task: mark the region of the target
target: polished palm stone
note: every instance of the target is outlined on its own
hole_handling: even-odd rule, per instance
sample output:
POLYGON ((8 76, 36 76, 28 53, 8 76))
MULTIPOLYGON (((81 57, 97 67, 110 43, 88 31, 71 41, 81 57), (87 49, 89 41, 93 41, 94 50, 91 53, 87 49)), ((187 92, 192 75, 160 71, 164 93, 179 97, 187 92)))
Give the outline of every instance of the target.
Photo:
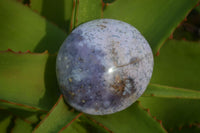
POLYGON ((111 19, 98 19, 83 24, 78 27, 69 35, 60 48, 57 58, 56 69, 59 86, 66 102, 76 109, 88 114, 101 115, 114 113, 122 110, 128 107, 140 97, 145 90, 150 80, 153 69, 153 57, 151 49, 148 43, 136 28, 124 22, 111 19))

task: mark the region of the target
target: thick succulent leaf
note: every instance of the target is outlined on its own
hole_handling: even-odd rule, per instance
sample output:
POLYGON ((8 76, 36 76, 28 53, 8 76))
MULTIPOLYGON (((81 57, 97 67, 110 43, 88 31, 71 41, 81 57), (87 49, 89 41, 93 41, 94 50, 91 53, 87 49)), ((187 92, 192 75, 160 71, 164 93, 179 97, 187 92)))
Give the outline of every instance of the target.
POLYGON ((185 17, 192 8, 197 4, 198 0, 189 1, 187 0, 177 0, 175 3, 174 0, 142 0, 144 1, 138 0, 116 0, 116 1, 106 7, 104 12, 103 15, 105 18, 109 18, 122 20, 131 24, 137 28, 146 38, 147 40, 150 44, 152 48, 154 53, 156 53, 160 48, 165 39, 170 36, 171 33, 177 26, 185 17))
POLYGON ((176 128, 181 126, 195 122, 200 122, 200 118, 199 114, 200 110, 200 99, 179 98, 174 98, 156 97, 141 97, 140 100, 142 105, 150 110, 150 113, 157 118, 157 119, 162 120, 164 127, 168 129, 172 128, 176 128))
POLYGON ((73 122, 72 124, 61 131, 63 133, 108 133, 111 132, 107 129, 104 129, 104 128, 96 124, 92 121, 83 116, 80 117, 73 122))
POLYGON ((16 116, 23 120, 28 122, 29 123, 35 124, 39 122, 42 118, 42 116, 46 114, 47 113, 41 113, 41 111, 37 111, 33 112, 33 110, 27 111, 26 107, 25 109, 23 108, 19 109, 17 106, 16 108, 10 107, 4 106, 6 105, 2 106, 2 104, 0 104, 0 106, 1 108, 5 107, 3 108, 7 108, 6 107, 8 108, 7 109, 2 109, 5 112, 11 115, 16 116))
POLYGON ((59 47, 62 43, 66 37, 66 33, 50 23, 40 16, 32 11, 27 7, 18 2, 17 2, 13 0, 1 0, 0 5, 0 37, 0 50, 5 50, 9 48, 14 50, 15 51, 25 51, 29 50, 33 52, 43 52, 47 49, 50 53, 54 53, 58 51, 59 47))
POLYGON ((38 11, 41 15, 46 17, 48 20, 52 21, 60 27, 65 29, 67 32, 74 28, 74 26, 77 26, 82 23, 95 19, 101 18, 101 14, 102 4, 101 0, 96 0, 95 2, 92 0, 61 0, 54 2, 56 1, 50 0, 35 0, 31 2, 31 8, 34 10, 38 11))
POLYGON ((159 84, 163 85, 176 87, 181 88, 197 90, 200 90, 200 77, 199 79, 200 71, 200 43, 192 42, 181 41, 169 40, 164 45, 160 52, 159 56, 155 57, 154 66, 155 64, 154 68, 153 77, 152 75, 151 83, 159 84))
MULTIPOLYGON (((30 110, 49 110, 56 101, 58 94, 55 72, 55 56, 48 56, 48 54, 15 54, 6 52, 0 54, 0 92, 1 106, 12 108, 30 108, 30 110)), ((197 90, 198 83, 193 81, 199 81, 199 78, 189 78, 192 87, 187 88, 187 84, 180 86, 181 82, 185 81, 181 72, 189 68, 197 70, 197 67, 191 59, 194 53, 193 48, 189 54, 191 62, 186 60, 186 62, 195 66, 186 65, 182 62, 180 73, 182 75, 181 79, 174 83, 170 78, 171 75, 160 71, 166 71, 164 66, 155 63, 156 72, 153 76, 152 83, 149 87, 145 97, 141 98, 142 105, 149 108, 153 115, 158 117, 159 119, 163 119, 163 123, 169 128, 172 124, 179 125, 188 121, 190 122, 199 121, 198 113, 200 109, 194 105, 199 105, 199 92, 193 90, 197 90), (180 90, 174 89, 174 87, 185 88, 180 90), (169 118, 168 111, 172 114, 169 118), (172 122, 176 117, 177 121, 172 122), (159 72, 156 71, 158 66, 159 72), (168 85, 168 80, 170 81, 168 85)), ((28 8, 9 0, 4 0, 0 4, 0 18, 2 18, 0 24, 0 45, 0 50, 4 50, 8 48, 24 51, 28 49, 37 52, 41 52, 47 49, 52 53, 56 52, 66 35, 65 33, 49 23, 45 20, 29 10, 28 8), (12 38, 7 36, 12 34, 12 38), (16 27, 12 29, 9 27, 16 27)), ((150 43, 155 53, 159 49, 161 44, 188 12, 197 0, 189 2, 185 0, 175 3, 171 1, 158 1, 151 7, 148 0, 145 4, 138 1, 123 1, 124 4, 127 4, 125 9, 131 8, 128 10, 118 10, 123 8, 120 0, 116 0, 112 5, 107 6, 104 13, 104 17, 114 18, 123 20, 137 27, 145 36, 150 43), (131 17, 124 15, 127 12, 133 11, 131 17), (158 16, 146 14, 150 12, 158 16), (116 13, 120 16, 115 17, 116 13), (140 18, 138 21, 136 17, 140 18), (144 7, 139 9, 138 7, 144 7), (167 13, 173 14, 168 15, 167 13), (132 4, 132 6, 127 5, 132 4)), ((115 132, 165 132, 163 128, 146 112, 136 103, 126 110, 109 116, 90 116, 115 132)), ((76 132, 77 127, 82 132, 86 131, 85 127, 78 122, 82 119, 81 115, 70 111, 61 98, 48 115, 35 130, 35 132, 41 132, 60 131, 61 127, 68 126, 62 132, 69 131, 76 132)), ((77 0, 76 9, 76 19, 71 20, 78 25, 91 19, 100 18, 101 12, 101 5, 97 5, 89 0, 90 4, 80 3, 84 1, 77 0)), ((165 61, 167 62, 173 60, 171 53, 165 61)), ((173 64, 172 65, 168 70, 175 70, 173 64)), ((194 76, 194 70, 193 74, 185 73, 190 77, 194 76)), ((158 58, 158 63, 162 55, 163 50, 158 58)), ((61 21, 55 21, 60 26, 61 21)), ((195 61, 200 58, 195 56, 195 61)), ((160 64, 170 65, 164 62, 160 64)), ((197 50, 196 55, 200 55, 197 50)), ((178 63, 176 61, 168 63, 178 63)), ((196 48, 197 45, 191 45, 196 48)), ((24 124, 20 123, 18 127, 24 124)), ((101 3, 99 1, 95 3, 101 3)))
POLYGON ((9 129, 10 124, 12 121, 12 116, 3 110, 0 110, 0 132, 2 133, 6 133, 9 129))
POLYGON ((19 116, 21 116, 21 113, 23 117, 26 117, 26 114, 22 114, 21 111, 33 113, 46 113, 46 111, 39 108, 23 104, 21 104, 19 100, 19 102, 15 101, 17 102, 13 102, 5 100, 0 99, 0 105, 1 109, 8 110, 12 110, 10 111, 14 113, 13 114, 17 113, 16 114, 19 112, 16 113, 15 111, 20 111, 19 116))
POLYGON ((77 26, 82 23, 92 20, 101 18, 101 14, 102 4, 101 0, 77 0, 76 9, 76 15, 75 26, 77 26))
POLYGON ((198 124, 194 124, 196 125, 193 125, 181 127, 174 129, 169 130, 169 133, 200 133, 200 126, 199 128, 200 125, 198 124))
POLYGON ((25 112, 24 110, 20 110, 16 111, 16 109, 14 109, 13 114, 17 114, 15 115, 17 116, 21 119, 27 122, 32 124, 36 124, 42 119, 43 115, 46 115, 46 113, 41 113, 35 112, 37 113, 29 112, 25 112))
POLYGON ((41 133, 57 132, 61 130, 65 125, 70 124, 71 121, 75 121, 73 119, 78 115, 77 119, 80 115, 79 116, 78 112, 73 112, 72 110, 70 111, 69 107, 66 105, 63 99, 62 94, 59 99, 52 109, 50 110, 49 114, 47 114, 45 118, 41 121, 39 125, 35 128, 34 133, 41 133))
POLYGON ((53 106, 57 99, 59 95, 55 72, 55 56, 50 56, 46 53, 40 54, 33 54, 29 53, 23 54, 17 54, 10 52, 2 52, 0 55, 0 85, 1 83, 0 92, 0 97, 1 105, 8 107, 15 108, 15 107, 31 109, 32 110, 49 110, 53 106))
POLYGON ((0 132, 2 133, 6 133, 7 131, 8 129, 9 131, 9 126, 11 122, 12 118, 12 116, 9 116, 4 119, 5 120, 0 121, 0 132))
POLYGON ((147 89, 143 95, 141 96, 153 96, 165 98, 175 98, 192 99, 200 99, 200 91, 187 89, 179 88, 178 88, 167 86, 155 84, 149 84, 148 88, 147 89))
POLYGON ((80 133, 99 132, 104 133, 108 132, 108 131, 91 121, 89 119, 82 115, 84 113, 75 112, 67 106, 63 99, 62 95, 61 95, 58 101, 44 119, 40 123, 35 129, 34 132, 35 133, 39 132, 37 133, 43 132, 41 133, 56 132, 61 132, 80 133))
POLYGON ((122 111, 114 114, 101 116, 89 116, 101 123, 112 131, 116 133, 130 133, 134 132, 143 133, 149 132, 147 133, 158 133, 165 132, 165 131, 159 123, 150 116, 147 112, 142 109, 140 105, 136 102, 130 107, 125 110, 122 111))
POLYGON ((200 72, 199 67, 200 69, 199 59, 200 61, 200 44, 192 42, 178 41, 171 40, 166 42, 166 43, 160 52, 161 52, 159 56, 155 58, 155 64, 153 76, 151 82, 143 96, 139 100, 145 108, 149 108, 152 115, 157 117, 157 119, 162 120, 164 126, 168 129, 181 126, 192 123, 196 122, 200 122, 200 118, 199 114, 200 110, 200 83, 199 85, 200 80, 199 78, 200 72))
POLYGON ((32 125, 31 124, 24 121, 18 118, 16 119, 15 119, 14 123, 14 127, 12 129, 12 133, 31 133, 32 131, 32 125))
MULTIPOLYGON (((70 27, 71 19, 74 19, 73 14, 74 16, 74 10, 75 6, 73 6, 73 0, 39 0, 32 0, 30 4, 31 9, 32 9, 38 12, 38 13, 46 18, 56 24, 61 28, 68 32, 70 27)), ((75 2, 74 3, 75 5, 75 2)))
POLYGON ((27 133, 31 133, 32 129, 32 123, 29 123, 29 121, 25 121, 19 118, 18 118, 5 110, 0 110, 0 132, 3 133, 11 133, 9 132, 16 133, 23 133, 21 132, 27 133))

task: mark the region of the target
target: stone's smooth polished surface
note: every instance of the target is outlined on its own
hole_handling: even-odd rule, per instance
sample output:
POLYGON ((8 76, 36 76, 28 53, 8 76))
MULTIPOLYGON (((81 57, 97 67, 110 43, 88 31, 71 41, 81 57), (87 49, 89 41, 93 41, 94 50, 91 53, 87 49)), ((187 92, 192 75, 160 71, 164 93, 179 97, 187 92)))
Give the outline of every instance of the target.
POLYGON ((56 68, 58 81, 65 100, 73 107, 78 110, 88 114, 101 115, 114 113, 122 110, 128 107, 140 97, 145 90, 150 80, 153 69, 153 57, 151 49, 148 43, 136 28, 124 22, 111 19, 98 19, 83 24, 76 28, 67 38, 62 45, 58 54, 56 68))

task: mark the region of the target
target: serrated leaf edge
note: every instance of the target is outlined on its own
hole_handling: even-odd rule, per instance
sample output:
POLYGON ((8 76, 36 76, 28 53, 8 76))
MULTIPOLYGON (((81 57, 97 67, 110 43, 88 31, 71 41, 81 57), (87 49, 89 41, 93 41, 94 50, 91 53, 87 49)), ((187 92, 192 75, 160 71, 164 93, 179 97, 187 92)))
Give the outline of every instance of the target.
MULTIPOLYGON (((185 96, 187 97, 181 96, 160 96, 153 93, 149 94, 148 95, 144 93, 142 96, 143 97, 149 97, 147 96, 153 97, 168 98, 175 98, 190 99, 200 99, 200 97, 191 97, 185 96)), ((188 92, 200 93, 200 91, 196 90, 192 90, 188 89, 175 87, 163 85, 152 83, 148 84, 151 85, 158 87, 162 87, 169 88, 177 90, 180 90, 188 92)))
MULTIPOLYGON (((57 101, 51 109, 47 114, 43 120, 41 121, 40 122, 34 129, 32 133, 33 133, 37 130, 40 125, 42 125, 42 124, 48 117, 56 107, 61 100, 63 99, 63 95, 61 94, 57 101)), ((71 109, 70 112, 73 112, 74 110, 75 109, 71 109)), ((67 106, 67 105, 66 104, 66 106, 67 106)))
POLYGON ((0 98, 0 102, 1 102, 13 105, 19 106, 24 108, 33 110, 37 111, 41 111, 42 112, 47 113, 47 111, 43 110, 42 109, 31 106, 23 104, 13 102, 1 99, 0 98))
POLYGON ((162 120, 158 120, 157 118, 152 116, 150 112, 150 109, 146 109, 142 106, 140 101, 138 101, 138 106, 143 110, 146 112, 147 112, 148 115, 158 123, 159 123, 159 124, 163 130, 167 133, 167 131, 163 125, 162 122, 162 120))
POLYGON ((63 132, 66 128, 70 126, 73 122, 81 116, 84 114, 82 112, 80 113, 76 116, 73 118, 75 119, 73 119, 65 126, 57 133, 59 133, 63 132))
POLYGON ((160 50, 163 46, 167 40, 171 39, 172 41, 173 37, 173 34, 176 29, 180 24, 186 20, 187 20, 187 17, 191 11, 195 8, 200 5, 200 1, 198 1, 196 5, 186 13, 185 17, 181 22, 176 25, 176 28, 172 29, 171 33, 169 37, 163 41, 163 42, 158 48, 157 53, 156 51, 156 56, 159 56, 160 52, 160 50))
POLYGON ((84 114, 84 116, 96 124, 102 127, 107 131, 110 133, 113 133, 113 131, 108 128, 101 123, 97 121, 89 116, 85 116, 84 114))
POLYGON ((13 50, 8 48, 7 50, 1 51, 0 52, 1 53, 7 53, 20 54, 28 54, 37 55, 41 55, 48 54, 49 56, 48 50, 43 51, 45 52, 40 53, 36 53, 29 51, 31 50, 24 51, 26 52, 19 51, 17 52, 13 50))

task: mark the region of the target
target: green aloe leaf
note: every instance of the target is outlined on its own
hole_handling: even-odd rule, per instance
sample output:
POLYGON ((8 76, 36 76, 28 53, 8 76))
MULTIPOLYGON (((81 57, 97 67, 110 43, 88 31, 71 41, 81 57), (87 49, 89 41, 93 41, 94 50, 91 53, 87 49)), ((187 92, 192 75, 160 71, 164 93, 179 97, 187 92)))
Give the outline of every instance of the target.
POLYGON ((40 123, 41 124, 37 125, 34 131, 34 133, 42 133, 55 132, 59 132, 66 133, 64 132, 76 133, 80 133, 96 132, 107 133, 108 131, 102 127, 96 124, 84 116, 83 117, 83 113, 74 112, 74 109, 71 109, 71 111, 64 101, 62 95, 61 95, 58 101, 46 116, 40 123))
POLYGON ((32 123, 28 122, 30 121, 23 120, 18 117, 17 117, 14 115, 13 115, 5 110, 0 110, 0 132, 3 133, 11 133, 9 132, 16 133, 23 133, 21 132, 27 133, 31 133, 33 126, 32 128, 32 123))
POLYGON ((200 101, 199 99, 192 99, 186 98, 188 99, 180 98, 171 98, 153 97, 141 97, 140 99, 141 103, 144 107, 149 109, 151 114, 158 119, 161 120, 165 128, 168 130, 172 128, 176 128, 182 126, 186 124, 190 124, 194 122, 199 122, 200 120, 199 114, 200 108, 199 109, 200 103, 199 105, 200 101))
POLYGON ((183 41, 169 40, 164 45, 160 52, 159 56, 155 57, 154 64, 155 64, 154 69, 153 75, 151 81, 151 83, 159 84, 163 85, 176 87, 196 90, 200 90, 200 77, 199 79, 200 72, 200 68, 199 70, 200 65, 199 60, 200 62, 200 43, 183 41))
POLYGON ((75 0, 56 0, 58 1, 52 0, 32 0, 30 4, 31 9, 35 10, 36 11, 40 14, 45 17, 49 20, 56 24, 61 28, 68 32, 69 32, 70 26, 72 20, 70 19, 74 19, 75 10, 75 6, 72 5, 74 4, 75 5, 75 0))
POLYGON ((76 9, 76 15, 75 22, 75 26, 77 26, 85 22, 92 20, 101 18, 102 3, 101 0, 77 0, 76 9))
MULTIPOLYGON (((29 50, 33 52, 42 52, 47 49, 51 53, 57 52, 67 34, 60 29, 21 4, 11 0, 3 0, 0 4, 0 16, 1 20, 0 25, 0 58, 0 107, 6 109, 16 112, 21 109, 24 111, 33 111, 32 115, 23 115, 27 119, 37 123, 36 114, 41 114, 41 111, 47 111, 55 104, 55 105, 42 122, 35 128, 34 132, 56 132, 60 131, 65 132, 85 132, 96 129, 101 130, 96 123, 90 123, 89 118, 98 123, 103 124, 109 131, 118 132, 165 132, 161 125, 155 120, 137 103, 125 110, 112 115, 102 116, 82 116, 82 113, 72 112, 70 110, 61 97, 56 105, 55 102, 59 95, 55 72, 55 62, 56 56, 51 56, 47 54, 34 54, 27 51, 26 53, 18 53, 11 51, 1 51, 10 48, 16 51, 24 51, 29 50), (88 125, 93 129, 86 129, 88 125)), ((139 99, 145 108, 149 108, 152 115, 163 120, 164 126, 168 129, 200 121, 199 112, 200 94, 199 87, 200 83, 198 77, 199 73, 199 44, 195 43, 172 41, 168 41, 161 50, 159 55, 155 60, 155 68, 151 83, 142 98, 139 99)), ((175 2, 171 0, 167 1, 161 0, 162 1, 117 0, 110 4, 101 3, 101 1, 95 2, 88 0, 84 1, 80 0, 69 1, 65 0, 68 4, 61 1, 62 8, 55 11, 58 13, 52 15, 52 9, 47 8, 55 6, 53 1, 47 2, 41 1, 32 2, 31 8, 37 10, 42 14, 62 28, 68 30, 71 23, 71 29, 76 26, 87 21, 101 17, 119 19, 130 23, 141 31, 150 43, 155 54, 160 49, 161 45, 171 33, 178 24, 198 1, 194 1, 180 0, 175 2), (61 10, 66 12, 59 14, 61 10)), ((2 126, 2 132, 7 131, 12 125, 13 117, 9 115, 0 121, 0 130, 2 126)), ((18 119, 14 128, 16 132, 20 132, 23 125, 29 130, 31 125, 18 119)))
POLYGON ((12 129, 12 133, 23 133, 21 132, 26 133, 31 133, 32 131, 32 125, 31 124, 24 121, 18 118, 17 117, 14 121, 14 127, 12 129))
POLYGON ((199 124, 195 124, 193 125, 192 125, 181 127, 174 129, 172 129, 168 132, 171 133, 199 133, 200 131, 200 129, 199 124))
POLYGON ((66 37, 66 33, 61 30, 54 25, 53 25, 37 14, 32 11, 27 7, 18 2, 17 2, 13 0, 1 0, 0 5, 0 37, 0 50, 6 50, 9 48, 15 51, 25 51, 29 50, 33 52, 43 52, 47 49, 50 53, 54 53, 58 51, 59 47, 62 43, 66 37))
POLYGON ((75 117, 79 118, 78 117, 82 114, 78 114, 78 112, 73 112, 72 110, 70 111, 69 107, 66 105, 63 99, 62 94, 57 102, 47 115, 40 123, 36 128, 35 127, 34 133, 40 133, 57 132, 61 130, 65 125, 70 124, 71 120, 72 122, 75 117))
POLYGON ((53 132, 79 132, 77 131, 86 132, 96 131, 107 132, 124 132, 126 133, 134 131, 139 132, 165 132, 165 131, 157 121, 152 118, 149 114, 140 107, 138 103, 136 103, 127 110, 112 115, 102 116, 87 116, 89 117, 98 123, 102 123, 102 124, 107 127, 104 129, 100 127, 99 127, 81 115, 82 115, 82 113, 72 112, 70 111, 63 100, 62 96, 61 96, 57 103, 52 109, 45 119, 35 128, 34 132, 44 132, 44 133, 52 131, 53 132), (116 127, 120 127, 121 128, 116 128, 116 127), (129 121, 128 123, 126 122, 129 121), (83 125, 80 124, 82 123, 83 125))
POLYGON ((102 4, 101 0, 95 0, 97 1, 89 0, 61 0, 54 2, 56 1, 50 0, 35 0, 31 2, 31 8, 34 10, 38 11, 41 15, 46 17, 48 20, 52 21, 58 25, 62 28, 67 29, 65 30, 69 31, 74 28, 75 24, 76 26, 82 23, 86 22, 90 20, 101 18, 101 14, 102 4), (60 8, 55 8, 58 7, 60 8))
POLYGON ((1 133, 5 133, 9 130, 9 126, 12 121, 12 116, 3 110, 0 110, 0 131, 1 133))
POLYGON ((169 37, 172 32, 185 17, 193 7, 197 4, 198 0, 189 1, 187 0, 177 0, 175 3, 174 0, 142 0, 144 1, 138 0, 116 0, 111 4, 106 6, 102 16, 105 18, 109 18, 122 20, 131 24, 134 26, 145 36, 147 40, 150 44, 152 48, 154 53, 156 53, 160 48, 164 41, 169 37))
MULTIPOLYGON (((1 109, 5 111, 3 112, 6 112, 11 115, 16 116, 23 120, 29 122, 27 123, 35 124, 39 122, 46 113, 44 113, 40 111, 36 111, 32 112, 34 111, 30 109, 31 110, 27 111, 28 109, 21 108, 21 109, 18 107, 16 107, 12 105, 8 106, 10 105, 8 104, 6 105, 7 109, 1 109)), ((1 103, 0 106, 1 104, 1 108, 5 108, 5 104, 4 107, 1 103)))
POLYGON ((55 71, 55 56, 49 56, 47 53, 39 54, 24 53, 18 54, 11 52, 2 52, 0 55, 0 85, 1 83, 0 92, 0 105, 13 108, 25 108, 29 110, 34 110, 36 111, 41 110, 48 111, 55 103, 59 95, 58 88, 56 80, 55 71))
POLYGON ((200 91, 196 90, 192 90, 188 89, 179 88, 168 86, 161 85, 157 84, 151 84, 151 82, 148 86, 147 90, 145 92, 142 96, 146 97, 147 96, 166 98, 175 98, 192 99, 200 99, 200 91))
POLYGON ((143 133, 149 132, 147 133, 161 133, 166 132, 159 123, 150 116, 146 111, 142 109, 141 105, 136 102, 130 107, 125 110, 122 111, 114 114, 102 116, 90 116, 94 119, 101 123, 112 131, 116 133, 130 133, 134 132, 143 133))
POLYGON ((155 58, 155 64, 153 76, 151 82, 143 96, 139 100, 144 107, 149 109, 152 115, 158 119, 163 121, 163 124, 168 130, 172 128, 182 126, 186 124, 190 124, 196 122, 200 122, 199 112, 200 110, 200 86, 199 82, 200 82, 199 76, 200 72, 199 68, 200 64, 199 65, 200 55, 200 44, 195 42, 190 42, 170 40, 165 43, 165 44, 161 50, 159 56, 155 58))
POLYGON ((103 125, 99 126, 99 124, 96 124, 96 123, 89 119, 84 116, 80 116, 79 118, 74 121, 73 122, 70 126, 64 128, 61 132, 64 133, 96 133, 94 132, 103 133, 109 133, 112 132, 108 129, 104 127, 101 126, 103 125))

